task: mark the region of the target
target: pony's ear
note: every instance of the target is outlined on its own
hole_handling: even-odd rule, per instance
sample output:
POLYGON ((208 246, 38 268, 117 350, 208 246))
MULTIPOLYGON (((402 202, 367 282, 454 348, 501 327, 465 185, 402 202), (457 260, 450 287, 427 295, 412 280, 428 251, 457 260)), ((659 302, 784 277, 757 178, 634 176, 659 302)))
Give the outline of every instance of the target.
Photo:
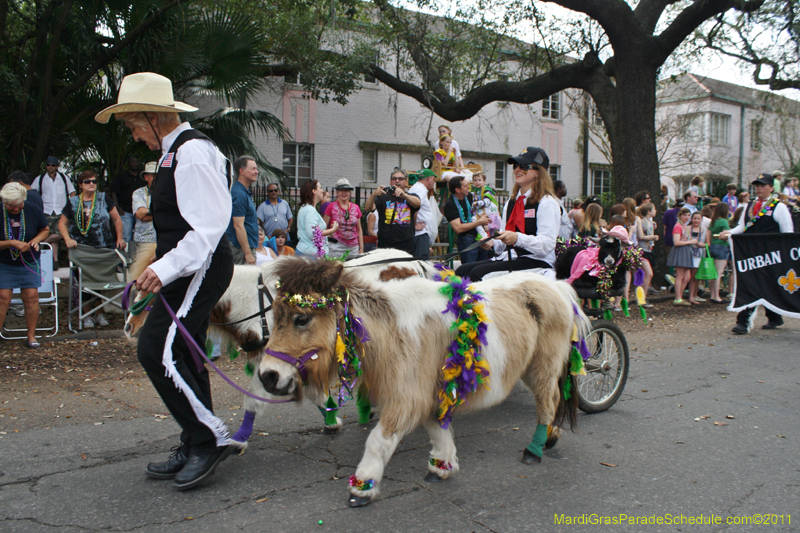
POLYGON ((595 244, 599 244, 600 238, 598 237, 587 237, 588 239, 589 240, 595 243, 595 244))

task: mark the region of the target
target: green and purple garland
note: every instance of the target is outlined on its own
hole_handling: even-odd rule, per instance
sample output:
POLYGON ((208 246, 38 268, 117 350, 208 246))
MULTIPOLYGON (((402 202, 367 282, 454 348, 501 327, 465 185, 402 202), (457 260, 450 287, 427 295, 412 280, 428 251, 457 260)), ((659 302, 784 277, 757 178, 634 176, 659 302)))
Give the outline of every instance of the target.
POLYGON ((456 335, 449 348, 449 353, 444 365, 442 383, 438 394, 439 406, 438 419, 442 428, 448 428, 456 407, 465 402, 468 394, 475 392, 480 384, 488 389, 489 379, 489 366, 482 356, 482 348, 487 345, 486 333, 488 320, 485 314, 484 296, 479 292, 472 290, 468 279, 463 279, 441 265, 435 265, 441 271, 433 280, 447 283, 439 291, 448 298, 447 308, 441 313, 454 313, 455 319, 449 330, 456 335))

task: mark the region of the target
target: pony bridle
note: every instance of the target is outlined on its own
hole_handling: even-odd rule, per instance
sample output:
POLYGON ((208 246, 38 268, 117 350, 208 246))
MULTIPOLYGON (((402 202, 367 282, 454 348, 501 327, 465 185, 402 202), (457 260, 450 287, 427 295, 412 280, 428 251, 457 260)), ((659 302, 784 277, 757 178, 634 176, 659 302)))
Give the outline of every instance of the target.
POLYGON ((316 349, 313 349, 298 358, 293 357, 285 353, 274 351, 266 347, 264 352, 295 367, 300 374, 302 382, 307 382, 307 376, 306 363, 311 360, 315 360, 319 357, 316 349))
POLYGON ((249 352, 259 350, 265 346, 268 342, 270 335, 266 314, 272 309, 274 300, 263 279, 263 274, 259 274, 258 281, 258 294, 259 310, 257 313, 236 321, 224 323, 211 323, 208 325, 217 327, 228 326, 238 324, 260 316, 261 321, 262 337, 261 339, 244 343, 240 345, 241 349, 245 352, 249 352), (265 295, 270 304, 265 307, 264 300, 265 295))

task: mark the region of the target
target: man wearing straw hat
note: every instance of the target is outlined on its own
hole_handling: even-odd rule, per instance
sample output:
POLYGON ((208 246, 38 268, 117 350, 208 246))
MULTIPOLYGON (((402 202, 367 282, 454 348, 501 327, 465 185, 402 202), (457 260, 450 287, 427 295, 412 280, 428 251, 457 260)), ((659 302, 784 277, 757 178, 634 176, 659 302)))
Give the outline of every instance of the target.
MULTIPOLYGON (((179 118, 179 112, 192 112, 198 109, 174 100, 171 81, 157 74, 144 72, 126 76, 121 84, 117 103, 101 111, 94 119, 106 124, 114 113, 129 128, 134 140, 145 142, 151 150, 160 150, 161 154, 151 192, 151 213, 157 236, 155 261, 135 280, 139 291, 160 293, 199 346, 204 347, 210 311, 229 285, 233 271, 232 249, 225 235, 232 213, 230 193, 231 179, 229 163, 212 141, 179 118)), ((172 479, 179 490, 189 489, 205 481, 231 452, 230 441, 225 423, 213 414, 208 371, 196 363, 160 298, 156 298, 140 334, 137 351, 139 361, 170 412, 182 429, 180 444, 165 462, 147 464, 146 476, 156 479, 172 479)))

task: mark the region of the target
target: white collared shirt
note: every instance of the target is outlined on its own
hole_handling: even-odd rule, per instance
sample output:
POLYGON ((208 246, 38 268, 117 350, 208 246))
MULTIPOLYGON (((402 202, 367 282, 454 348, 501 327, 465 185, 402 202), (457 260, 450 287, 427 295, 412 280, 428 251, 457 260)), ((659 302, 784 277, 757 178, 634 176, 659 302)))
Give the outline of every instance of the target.
MULTIPOLYGON (((528 235, 517 231, 517 241, 514 246, 531 252, 521 257, 530 257, 554 265, 556 257, 555 248, 561 225, 561 205, 553 196, 545 195, 540 201, 535 213, 537 224, 537 235, 528 235)), ((523 194, 519 192, 516 198, 508 200, 504 206, 501 226, 503 230, 506 225, 509 206, 523 194)), ((505 250, 506 246, 497 239, 493 240, 494 251, 499 254, 505 250)), ((532 191, 530 188, 525 194, 526 198, 530 196, 532 191)))
MULTIPOLYGON (((780 201, 775 207, 772 216, 779 225, 780 231, 782 233, 792 233, 794 230, 794 226, 791 214, 787 206, 780 201)), ((739 219, 737 226, 730 230, 730 234, 737 235, 745 232, 745 223, 746 213, 750 205, 746 203, 739 219)), ((754 199, 751 199, 751 202, 757 202, 758 198, 754 199)), ((767 200, 767 202, 771 201, 771 198, 767 200)))
POLYGON ((39 183, 41 179, 41 193, 43 204, 44 214, 49 216, 60 215, 68 200, 69 195, 75 192, 74 186, 68 176, 66 179, 66 191, 64 184, 65 179, 62 179, 62 173, 57 172, 54 180, 46 173, 34 179, 30 189, 38 191, 40 187, 39 183))
POLYGON ((420 208, 417 213, 416 218, 416 222, 425 222, 426 226, 421 230, 415 230, 415 236, 421 235, 425 233, 429 234, 432 243, 434 242, 437 234, 437 226, 428 196, 429 191, 424 184, 417 182, 408 191, 409 194, 416 194, 420 199, 420 208))
MULTIPOLYGON (((230 223, 232 210, 231 198, 226 176, 228 161, 212 143, 202 139, 193 139, 183 144, 175 155, 177 165, 174 172, 177 202, 180 214, 192 228, 178 243, 176 247, 150 266, 154 270, 162 284, 166 285, 180 277, 192 275, 203 267, 204 262, 213 253, 230 223)), ((162 139, 162 154, 159 165, 180 133, 192 128, 186 121, 162 139)))

